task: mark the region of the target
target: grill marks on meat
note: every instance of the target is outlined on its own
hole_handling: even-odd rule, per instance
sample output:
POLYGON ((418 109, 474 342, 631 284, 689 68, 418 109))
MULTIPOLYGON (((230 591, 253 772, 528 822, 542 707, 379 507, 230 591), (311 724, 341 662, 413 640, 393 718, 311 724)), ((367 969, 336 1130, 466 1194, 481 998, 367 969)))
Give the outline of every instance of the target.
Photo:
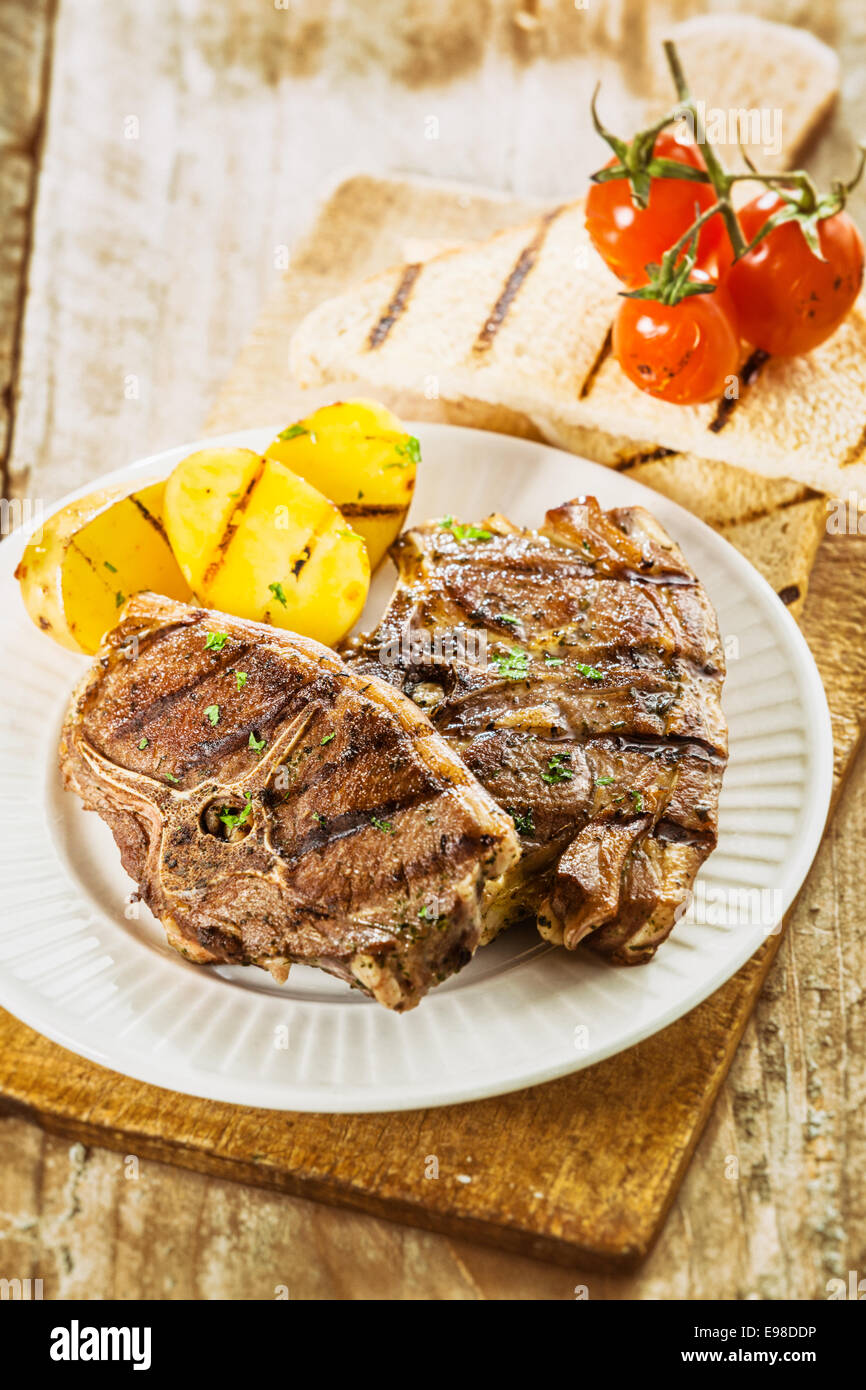
POLYGON ((396 1010, 412 1008, 429 988, 468 962, 481 936, 481 894, 519 855, 513 825, 415 706, 390 686, 350 669, 333 653, 308 639, 145 594, 129 600, 93 667, 74 694, 64 727, 59 754, 66 783, 111 826, 127 871, 177 949, 194 961, 261 965, 283 980, 292 961, 321 966, 396 1010))
POLYGON ((487 896, 485 940, 517 918, 535 913, 541 934, 572 949, 583 941, 620 962, 645 962, 673 928, 700 865, 716 844, 718 794, 727 757, 727 731, 720 703, 724 658, 714 612, 702 587, 669 537, 643 508, 602 511, 591 497, 549 511, 540 532, 518 530, 502 517, 490 517, 474 530, 432 522, 404 534, 394 549, 400 582, 379 629, 355 643, 349 659, 361 670, 377 673, 419 701, 471 770, 514 820, 521 838, 522 860, 487 896))

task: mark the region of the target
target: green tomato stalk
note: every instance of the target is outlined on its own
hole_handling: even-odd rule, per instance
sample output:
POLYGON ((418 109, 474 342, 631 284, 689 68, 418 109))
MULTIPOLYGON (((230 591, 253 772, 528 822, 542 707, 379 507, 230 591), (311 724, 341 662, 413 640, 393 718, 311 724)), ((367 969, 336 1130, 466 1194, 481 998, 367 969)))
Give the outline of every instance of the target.
POLYGON ((747 171, 728 173, 703 128, 674 42, 665 40, 663 48, 677 93, 678 105, 650 127, 637 133, 628 143, 605 128, 597 113, 598 86, 593 95, 590 112, 595 130, 611 148, 617 161, 592 175, 592 182, 599 183, 628 178, 633 203, 642 210, 648 206, 652 178, 675 178, 713 186, 717 202, 700 214, 663 258, 660 266, 648 265, 649 283, 626 297, 646 298, 674 305, 688 295, 713 292, 714 285, 693 283, 689 278, 696 260, 697 234, 706 221, 718 213, 723 217, 736 262, 776 227, 787 222, 797 222, 814 256, 823 260, 817 225, 843 209, 848 196, 860 181, 866 165, 866 146, 860 143, 858 167, 850 181, 834 180, 828 193, 820 194, 808 174, 800 169, 774 174, 762 174, 742 150, 747 171), (740 181, 755 181, 778 191, 785 204, 771 216, 752 241, 747 245, 731 199, 731 189, 740 181), (662 130, 681 121, 686 112, 691 116, 697 144, 702 153, 706 171, 673 160, 654 157, 655 139, 662 130), (689 248, 678 264, 676 259, 685 246, 689 248))

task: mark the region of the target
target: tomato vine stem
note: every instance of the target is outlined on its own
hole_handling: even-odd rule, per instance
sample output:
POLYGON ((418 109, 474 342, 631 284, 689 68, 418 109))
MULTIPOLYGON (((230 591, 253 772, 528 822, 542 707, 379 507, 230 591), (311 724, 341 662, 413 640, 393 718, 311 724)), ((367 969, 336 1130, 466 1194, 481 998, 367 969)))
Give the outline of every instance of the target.
POLYGON ((693 97, 674 41, 666 40, 662 45, 677 95, 677 106, 646 129, 640 131, 627 142, 604 127, 597 112, 598 84, 589 105, 595 130, 614 152, 615 159, 591 176, 591 182, 600 184, 626 178, 635 208, 647 209, 653 179, 678 179, 711 185, 716 195, 715 205, 701 214, 663 258, 660 265, 647 266, 651 283, 631 297, 656 298, 669 305, 690 294, 712 292, 689 279, 696 257, 696 234, 711 216, 722 216, 733 251, 733 261, 738 261, 775 229, 787 222, 796 222, 816 259, 824 260, 819 237, 819 223, 843 210, 847 197, 863 176, 866 165, 866 145, 858 145, 859 163, 850 181, 834 180, 828 193, 820 193, 809 174, 802 169, 766 174, 759 171, 741 144, 740 148, 747 170, 733 173, 727 171, 707 135, 705 126, 693 97), (742 181, 757 182, 779 194, 780 206, 771 214, 752 241, 746 243, 730 193, 735 184, 742 181), (690 117, 695 143, 703 156, 703 170, 671 158, 655 157, 655 142, 661 131, 690 117), (687 245, 689 249, 678 266, 677 257, 687 245))
POLYGON ((674 42, 668 39, 662 44, 682 109, 690 112, 694 125, 695 139, 701 150, 709 178, 716 192, 720 210, 724 219, 736 260, 743 255, 747 246, 730 198, 731 179, 723 167, 714 149, 708 140, 690 91, 674 42))

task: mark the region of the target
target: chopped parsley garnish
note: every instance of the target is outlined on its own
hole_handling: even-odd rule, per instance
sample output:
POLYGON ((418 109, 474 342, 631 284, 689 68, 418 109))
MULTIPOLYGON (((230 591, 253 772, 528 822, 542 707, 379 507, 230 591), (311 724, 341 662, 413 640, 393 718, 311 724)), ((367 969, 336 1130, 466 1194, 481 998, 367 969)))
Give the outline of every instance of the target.
POLYGON ((325 817, 321 814, 317 812, 311 812, 311 816, 319 825, 324 826, 325 822, 325 817))
POLYGON ((257 740, 254 732, 251 732, 249 736, 248 747, 252 750, 261 753, 266 746, 267 740, 263 738, 261 740, 257 740))
POLYGON ((518 833, 525 835, 534 835, 535 831, 532 808, 529 808, 525 813, 520 813, 513 808, 508 808, 513 820, 518 833))
POLYGON ((246 803, 243 809, 239 813, 231 811, 227 808, 223 807, 219 815, 219 819, 227 828, 230 831, 246 822, 251 812, 252 804, 252 797, 250 792, 246 792, 246 803))
POLYGON ((569 765, 571 756, 568 752, 553 755, 548 763, 546 771, 541 774, 543 780, 546 784, 555 785, 570 781, 573 777, 573 772, 569 765))
POLYGON ((278 434, 278 438, 283 441, 290 440, 299 436, 308 434, 309 432, 307 428, 301 424, 296 423, 287 427, 278 434))
POLYGON ((407 436, 406 440, 395 445, 395 451, 400 457, 402 461, 398 463, 386 465, 387 468, 398 467, 405 468, 410 462, 417 465, 421 462, 420 442, 415 436, 407 436))
POLYGON ((544 656, 546 666, 553 667, 557 667, 562 665, 564 659, 561 657, 553 657, 550 653, 545 651, 544 656))
POLYGON ((603 679, 603 674, 601 670, 596 667, 579 662, 575 662, 575 668, 580 674, 589 679, 595 680, 599 680, 603 679))
POLYGON ((503 613, 501 613, 496 616, 496 621, 506 624, 514 626, 518 624, 519 619, 515 616, 503 613))
POLYGON ((123 593, 118 590, 115 595, 115 605, 117 609, 125 602, 125 597, 123 593))
POLYGON ((394 828, 392 822, 385 820, 381 820, 374 816, 370 816, 370 822, 376 829, 386 833, 393 833, 394 828))
POLYGON ((210 632, 206 634, 205 649, 208 650, 221 651, 228 640, 228 634, 223 632, 210 632))
POLYGON ((320 746, 326 745, 335 738, 335 733, 332 732, 322 738, 320 742, 320 746))
POLYGON ((212 726, 216 726, 218 724, 220 717, 220 709, 219 705, 215 704, 206 708, 204 712, 206 717, 212 726))
POLYGON ((600 787, 603 786, 607 786, 613 784, 615 780, 613 776, 603 776, 595 779, 595 785, 600 787))
POLYGON ((528 673, 529 655, 519 648, 514 647, 506 654, 493 657, 492 662, 498 675, 506 679, 515 680, 527 679, 528 673))
POLYGON ((274 597, 285 607, 287 606, 287 600, 283 586, 280 582, 273 582, 268 585, 269 590, 273 593, 274 597))
POLYGON ((435 920, 436 914, 426 904, 418 910, 418 917, 423 920, 430 921, 435 920))
POLYGON ((104 563, 104 567, 108 569, 112 573, 118 573, 117 568, 112 564, 106 560, 102 563, 104 563))
POLYGON ((634 805, 635 812, 640 813, 643 809, 643 799, 642 794, 639 790, 631 789, 629 793, 634 805))
POLYGON ((177 784, 179 781, 178 777, 168 771, 164 776, 169 783, 177 784))
POLYGON ((149 746, 147 737, 142 737, 138 745, 139 750, 144 750, 149 746))
POLYGON ((236 688, 239 693, 248 681, 248 673, 241 671, 235 671, 236 688))
POLYGON ((469 524, 457 523, 452 516, 448 516, 438 523, 440 528, 451 532, 457 541, 471 540, 476 541, 483 541, 492 539, 492 533, 488 530, 469 524))

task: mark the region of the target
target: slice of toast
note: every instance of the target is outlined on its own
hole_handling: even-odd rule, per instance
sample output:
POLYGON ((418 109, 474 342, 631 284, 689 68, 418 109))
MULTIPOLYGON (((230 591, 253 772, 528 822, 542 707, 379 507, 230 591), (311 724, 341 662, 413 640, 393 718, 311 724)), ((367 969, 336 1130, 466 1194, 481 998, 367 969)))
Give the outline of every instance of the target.
MULTIPOLYGON (((589 447, 593 433, 618 436, 783 479, 791 477, 815 490, 843 496, 866 488, 866 323, 862 302, 831 340, 806 357, 786 361, 753 355, 740 372, 735 399, 688 409, 653 399, 629 383, 610 354, 610 327, 619 306, 620 285, 599 258, 585 233, 583 201, 574 201, 482 242, 408 261, 319 306, 305 320, 293 340, 290 364, 302 385, 355 378, 408 399, 440 399, 469 422, 484 423, 492 410, 532 421, 544 436, 561 443, 578 430, 585 442, 580 452, 599 458, 605 446, 589 447)), ((741 91, 741 102, 784 103, 784 160, 790 159, 832 103, 838 79, 838 62, 829 49, 804 32, 741 17, 718 16, 689 21, 672 32, 698 87, 711 81, 713 54, 726 53, 722 76, 713 76, 719 106, 731 107, 741 91)))
POLYGON ((768 359, 756 352, 742 367, 733 398, 690 408, 656 400, 629 383, 610 352, 610 336, 621 287, 590 244, 584 228, 583 202, 574 202, 477 244, 398 266, 317 307, 304 321, 292 341, 291 368, 301 385, 356 377, 373 385, 452 401, 471 400, 525 414, 550 438, 564 427, 589 429, 733 464, 769 477, 792 478, 816 490, 839 496, 866 491, 866 306, 861 299, 840 329, 814 352, 794 359, 768 359))
POLYGON ((720 113, 743 112, 741 122, 717 125, 715 133, 733 138, 714 140, 721 157, 729 168, 739 168, 739 142, 760 169, 771 171, 787 168, 792 154, 803 149, 833 106, 840 83, 840 63, 835 52, 809 32, 747 14, 720 13, 695 16, 672 27, 662 18, 651 16, 648 50, 655 55, 651 103, 660 114, 671 106, 671 80, 661 46, 663 39, 673 38, 693 95, 709 97, 706 117, 710 135, 715 134, 711 123, 720 113))
MULTIPOLYGON (((285 364, 291 334, 314 306, 396 262, 413 264, 471 241, 479 241, 536 215, 539 205, 510 195, 426 180, 357 174, 342 181, 322 205, 307 235, 293 250, 291 268, 276 287, 210 419, 216 433, 264 419, 287 419, 306 413, 332 394, 327 386, 304 392, 286 378, 285 364)), ((649 454, 659 447, 537 415, 549 439, 599 462, 629 466, 640 480, 686 504, 723 532, 767 578, 796 614, 802 606, 817 548, 825 532, 824 502, 794 483, 763 478, 732 466, 684 454, 635 462, 635 453, 649 454)), ((737 100, 784 108, 784 142, 794 150, 808 136, 831 104, 839 82, 836 55, 807 34, 743 16, 705 16, 650 35, 649 46, 659 50, 657 82, 650 78, 643 114, 651 120, 670 102, 669 80, 660 56, 659 40, 674 37, 695 89, 726 105, 737 100), (728 55, 723 72, 715 58, 723 49, 728 55)), ((422 393, 413 379, 406 390, 383 384, 375 389, 398 413, 540 439, 543 431, 525 412, 472 396, 438 397, 432 378, 422 393)))
POLYGON ((656 446, 594 431, 562 427, 549 430, 550 439, 560 447, 625 473, 684 506, 721 533, 755 565, 796 617, 803 608, 813 563, 827 527, 828 498, 794 480, 765 478, 743 469, 656 446))
MULTIPOLYGON (((293 269, 279 287, 249 343, 210 425, 217 432, 257 419, 302 414, 325 398, 323 394, 294 390, 288 400, 283 362, 291 333, 308 312, 310 304, 339 288, 345 273, 363 274, 400 252, 416 254, 422 241, 426 252, 453 248, 455 232, 482 239, 492 222, 507 220, 509 208, 481 191, 463 192, 458 203, 453 186, 367 176, 354 176, 336 190, 293 255, 293 269), (322 272, 323 247, 343 247, 359 219, 372 229, 373 254, 356 252, 345 267, 322 272), (422 237, 407 234, 406 227, 418 228, 422 237)), ((671 453, 652 444, 544 420, 546 436, 553 443, 604 464, 631 470, 639 480, 696 511, 741 550, 798 616, 803 605, 816 552, 825 531, 825 500, 790 480, 771 480, 728 465, 671 453)), ((374 388, 398 414, 539 439, 545 436, 528 415, 470 397, 449 400, 416 390, 381 386, 374 388)))

